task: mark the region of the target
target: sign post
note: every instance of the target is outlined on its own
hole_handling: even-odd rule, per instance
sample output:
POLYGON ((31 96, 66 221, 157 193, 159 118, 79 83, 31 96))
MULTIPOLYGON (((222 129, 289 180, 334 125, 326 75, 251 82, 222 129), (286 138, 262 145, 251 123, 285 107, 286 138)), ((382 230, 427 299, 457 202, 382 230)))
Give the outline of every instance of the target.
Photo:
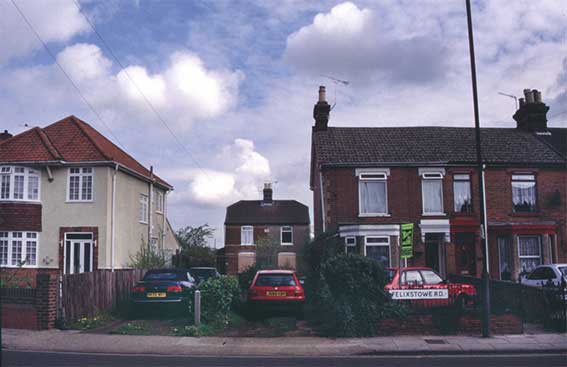
POLYGON ((407 259, 413 257, 413 227, 414 227, 413 223, 408 223, 404 224, 401 224, 400 245, 401 245, 400 254, 401 259, 405 259, 405 264, 407 267, 407 259))

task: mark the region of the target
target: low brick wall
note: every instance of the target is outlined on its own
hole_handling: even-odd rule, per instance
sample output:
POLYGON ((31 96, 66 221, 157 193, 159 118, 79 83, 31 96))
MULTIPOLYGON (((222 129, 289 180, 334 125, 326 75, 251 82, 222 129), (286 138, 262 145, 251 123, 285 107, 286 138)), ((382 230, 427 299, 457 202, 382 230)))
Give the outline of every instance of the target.
MULTIPOLYGON (((441 313, 433 313, 431 314, 419 314, 409 315, 404 318, 391 318, 382 320, 378 326, 381 335, 435 335, 450 334, 481 335, 481 318, 479 313, 474 313, 466 314, 451 319, 449 315, 441 313)), ((491 315, 491 334, 523 334, 523 321, 519 316, 512 314, 504 314, 500 315, 491 315)))
POLYGON ((2 328, 9 328, 43 330, 54 328, 55 324, 57 308, 57 276, 53 274, 37 274, 35 280, 36 288, 1 288, 2 328))

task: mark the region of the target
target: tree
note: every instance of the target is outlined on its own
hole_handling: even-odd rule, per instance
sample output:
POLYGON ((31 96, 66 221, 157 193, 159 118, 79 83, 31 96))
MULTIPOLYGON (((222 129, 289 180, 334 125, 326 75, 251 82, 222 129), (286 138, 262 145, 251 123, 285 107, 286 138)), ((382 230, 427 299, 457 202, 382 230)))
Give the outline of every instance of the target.
POLYGON ((166 267, 167 263, 168 263, 167 256, 163 250, 157 249, 152 247, 148 247, 147 243, 142 237, 139 251, 134 254, 130 256, 130 262, 129 266, 136 269, 157 269, 166 267))
POLYGON ((207 238, 214 235, 214 228, 212 228, 207 224, 205 224, 197 227, 187 226, 178 230, 175 234, 181 246, 181 253, 177 257, 175 262, 177 266, 182 267, 207 266, 215 266, 215 251, 207 246, 207 238))
POLYGON ((273 240, 267 237, 263 237, 256 241, 256 263, 259 268, 266 269, 274 269, 278 268, 278 253, 281 246, 273 240))

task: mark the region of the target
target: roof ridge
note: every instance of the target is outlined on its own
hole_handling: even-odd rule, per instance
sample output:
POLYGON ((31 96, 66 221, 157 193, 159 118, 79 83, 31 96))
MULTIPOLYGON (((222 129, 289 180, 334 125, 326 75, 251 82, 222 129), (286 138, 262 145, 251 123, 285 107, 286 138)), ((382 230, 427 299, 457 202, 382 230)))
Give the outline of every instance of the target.
POLYGON ((64 158, 53 144, 46 133, 44 132, 42 128, 38 127, 35 127, 31 130, 35 130, 40 138, 40 139, 49 152, 55 159, 60 160, 64 160, 64 158))
POLYGON ((110 161, 113 161, 113 158, 107 154, 105 152, 100 146, 90 135, 82 125, 82 123, 87 124, 75 116, 73 115, 68 116, 71 120, 87 138, 95 147, 103 157, 110 161))

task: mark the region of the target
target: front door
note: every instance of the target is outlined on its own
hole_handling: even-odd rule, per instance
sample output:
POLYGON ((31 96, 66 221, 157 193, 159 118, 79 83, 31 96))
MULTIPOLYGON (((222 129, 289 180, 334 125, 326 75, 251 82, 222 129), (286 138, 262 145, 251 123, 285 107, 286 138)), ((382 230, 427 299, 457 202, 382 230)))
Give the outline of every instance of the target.
POLYGON ((455 252, 456 274, 463 275, 476 276, 475 246, 475 233, 455 233, 455 252))
POLYGON ((425 237, 425 256, 426 266, 433 269, 443 276, 445 276, 444 251, 443 253, 444 248, 443 244, 445 235, 436 233, 427 233, 425 237))
POLYGON ((65 236, 64 259, 64 274, 73 274, 93 271, 93 248, 92 233, 67 233, 65 236))

